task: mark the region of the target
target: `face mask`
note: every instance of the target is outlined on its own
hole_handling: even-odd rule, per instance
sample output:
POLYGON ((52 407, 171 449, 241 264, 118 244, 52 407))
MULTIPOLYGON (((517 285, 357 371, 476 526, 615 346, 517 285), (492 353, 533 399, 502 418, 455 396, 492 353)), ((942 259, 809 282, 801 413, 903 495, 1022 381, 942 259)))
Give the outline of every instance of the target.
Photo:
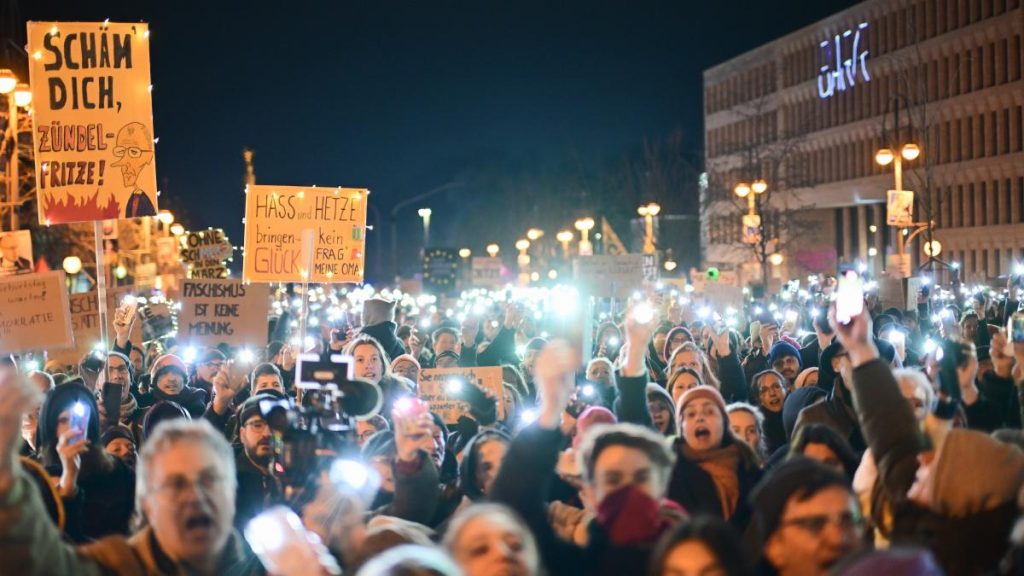
MULTIPOLYGON (((673 524, 672 520, 662 514, 662 503, 654 499, 644 491, 635 485, 630 485, 620 489, 605 497, 598 506, 596 522, 604 529, 612 543, 619 546, 652 542, 657 539, 662 532, 673 524)), ((666 501, 670 506, 678 509, 678 505, 666 501)))

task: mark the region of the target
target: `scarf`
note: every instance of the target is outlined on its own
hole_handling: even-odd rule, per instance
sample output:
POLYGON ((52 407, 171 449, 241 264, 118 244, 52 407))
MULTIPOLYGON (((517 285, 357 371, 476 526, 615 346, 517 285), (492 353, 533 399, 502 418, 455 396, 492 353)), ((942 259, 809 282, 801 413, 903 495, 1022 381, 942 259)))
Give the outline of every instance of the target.
MULTIPOLYGON (((126 391, 122 392, 120 408, 120 415, 119 422, 129 425, 131 424, 130 418, 138 409, 138 403, 135 397, 126 391)), ((101 406, 103 406, 103 399, 101 391, 98 386, 97 393, 97 403, 101 406)))
POLYGON ((710 476, 714 484, 722 509, 724 519, 728 520, 735 510, 739 499, 739 479, 737 473, 737 469, 739 461, 739 448, 737 444, 733 443, 727 446, 705 451, 696 451, 687 445, 683 444, 683 454, 686 459, 697 464, 702 470, 710 476))
POLYGON ((640 544, 651 544, 667 529, 671 528, 676 522, 686 516, 685 510, 673 501, 665 499, 659 502, 633 484, 620 489, 605 497, 598 506, 596 520, 599 526, 604 529, 612 543, 617 546, 626 546, 640 544))

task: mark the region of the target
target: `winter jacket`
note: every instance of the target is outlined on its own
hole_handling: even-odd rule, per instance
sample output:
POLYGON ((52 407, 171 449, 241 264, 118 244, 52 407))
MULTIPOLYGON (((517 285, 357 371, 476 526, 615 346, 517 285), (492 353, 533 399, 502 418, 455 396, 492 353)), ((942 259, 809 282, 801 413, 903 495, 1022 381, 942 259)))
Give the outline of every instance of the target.
POLYGON ((631 546, 619 546, 611 543, 605 530, 596 522, 591 522, 588 527, 587 546, 579 546, 558 537, 548 517, 547 499, 547 486, 552 478, 563 439, 560 431, 531 426, 521 431, 510 446, 491 491, 491 500, 507 505, 521 516, 536 538, 541 557, 548 573, 563 576, 594 576, 634 574, 646 569, 654 543, 631 546))
POLYGON ((194 388, 186 385, 178 394, 172 395, 167 394, 156 387, 152 388, 151 394, 152 400, 151 405, 161 401, 171 401, 177 403, 188 412, 192 419, 197 419, 203 416, 206 407, 208 395, 205 390, 194 388))
POLYGON ((252 462, 245 452, 243 447, 239 446, 236 450, 236 476, 237 477, 235 527, 243 530, 248 521, 263 511, 274 505, 283 503, 283 496, 277 479, 262 470, 252 462))
MULTIPOLYGON (((48 576, 60 574, 73 574, 77 576, 180 576, 186 574, 185 567, 176 564, 160 548, 151 528, 144 529, 131 537, 111 536, 88 545, 76 547, 64 543, 48 516, 36 490, 24 474, 19 474, 8 493, 0 495, 0 553, 4 568, 17 566, 17 574, 24 576, 48 576)), ((239 536, 234 533, 226 544, 217 573, 227 576, 261 575, 265 573, 258 560, 246 551, 239 536)))
MULTIPOLYGON (((683 438, 678 438, 672 446, 677 458, 670 476, 667 494, 668 498, 678 503, 694 516, 703 514, 723 518, 722 504, 712 477, 701 468, 699 464, 686 458, 682 449, 685 442, 683 438)), ((739 449, 740 455, 737 462, 736 473, 739 485, 739 495, 734 511, 727 521, 741 532, 745 530, 751 515, 749 500, 750 492, 760 480, 763 474, 757 463, 757 458, 753 451, 744 443, 726 435, 723 439, 723 446, 733 442, 739 449)), ((724 424, 728 426, 728 420, 724 424)))
POLYGON ((718 369, 717 375, 720 381, 721 387, 720 391, 726 403, 741 401, 746 401, 748 396, 747 382, 752 378, 746 374, 744 367, 741 364, 736 350, 738 346, 734 345, 730 355, 724 357, 714 356, 718 369))
POLYGON ((742 366, 746 381, 750 381, 754 375, 767 369, 771 368, 767 357, 759 347, 752 350, 744 360, 742 366))
POLYGON ((472 346, 463 346, 460 353, 459 365, 464 367, 487 366, 499 366, 503 364, 515 364, 519 361, 515 349, 515 330, 502 327, 491 342, 481 350, 481 344, 477 343, 472 346))
POLYGON ((885 496, 891 504, 893 523, 891 538, 893 545, 922 546, 932 550, 948 574, 965 575, 993 573, 1008 547, 1008 539, 1016 514, 1016 503, 1012 495, 1019 487, 1022 467, 1020 451, 1007 446, 994 446, 989 438, 980 439, 969 435, 984 436, 974 431, 953 431, 945 438, 935 468, 935 502, 927 508, 910 500, 906 494, 915 481, 918 465, 917 456, 924 444, 910 405, 903 398, 895 377, 884 362, 876 360, 857 367, 854 372, 853 397, 867 443, 877 462, 878 478, 885 496), (984 463, 975 458, 987 447, 984 463), (1006 458, 996 459, 988 455, 1001 451, 1006 458))

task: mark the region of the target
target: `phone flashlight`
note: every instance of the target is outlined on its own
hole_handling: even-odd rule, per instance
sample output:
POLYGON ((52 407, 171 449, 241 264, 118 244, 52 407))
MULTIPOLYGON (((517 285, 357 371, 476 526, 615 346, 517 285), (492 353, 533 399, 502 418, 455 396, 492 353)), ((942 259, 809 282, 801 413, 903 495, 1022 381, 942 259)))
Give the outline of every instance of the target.
POLYGON ((246 364, 252 363, 255 359, 255 355, 253 351, 247 348, 243 348, 236 353, 236 359, 240 362, 246 364))
POLYGON ((332 462, 328 475, 330 482, 340 489, 358 492, 368 491, 372 488, 375 492, 380 479, 376 477, 375 471, 359 462, 352 460, 339 459, 332 462))

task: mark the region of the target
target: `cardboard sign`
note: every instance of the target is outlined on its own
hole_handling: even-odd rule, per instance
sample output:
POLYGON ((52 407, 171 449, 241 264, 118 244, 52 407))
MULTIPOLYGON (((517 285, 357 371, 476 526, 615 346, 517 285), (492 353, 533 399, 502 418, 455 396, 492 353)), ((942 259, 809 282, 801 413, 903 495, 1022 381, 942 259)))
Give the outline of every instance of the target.
POLYGON ((589 295, 597 297, 614 297, 625 298, 631 295, 633 291, 641 289, 644 281, 644 254, 629 254, 627 255, 604 255, 579 258, 574 261, 574 275, 582 290, 588 291, 589 295))
POLYGON ((155 340, 164 336, 171 335, 175 332, 172 312, 170 306, 165 302, 147 304, 139 309, 143 335, 145 341, 155 340))
POLYGON ((0 276, 6 276, 20 274, 27 274, 33 272, 33 263, 31 235, 29 230, 20 230, 12 232, 0 232, 0 276))
POLYGON ((471 386, 475 384, 493 392, 498 402, 498 420, 504 418, 505 410, 502 383, 502 367, 495 367, 439 368, 421 370, 418 385, 418 396, 430 405, 430 410, 441 416, 445 423, 454 423, 458 421, 459 416, 469 414, 469 406, 467 402, 453 398, 450 393, 452 381, 456 381, 461 386, 471 386))
POLYGON ((155 171, 148 25, 143 23, 28 22, 29 81, 32 88, 33 129, 39 222, 46 225, 62 223, 151 216, 157 213, 157 181, 155 171))
POLYGON ((367 189, 272 186, 254 185, 247 188, 246 200, 243 278, 249 282, 274 282, 363 283, 364 263, 367 189), (303 247, 303 233, 312 231, 312 270, 308 270, 309 255, 303 247))
POLYGON ((233 247, 223 230, 209 228, 205 230, 188 232, 181 236, 179 257, 182 263, 187 265, 187 278, 226 278, 228 274, 227 262, 231 260, 233 253, 233 247))
POLYGON ((0 280, 0 353, 9 354, 38 350, 48 350, 72 347, 73 341, 64 271, 53 271, 44 273, 10 276, 0 280))
MULTIPOLYGON (((74 365, 99 342, 101 337, 97 291, 92 291, 87 293, 72 294, 69 298, 70 320, 74 336, 74 346, 66 350, 51 354, 50 357, 74 365)), ((107 307, 108 321, 112 323, 116 308, 125 296, 135 294, 135 287, 107 287, 107 307)), ((141 317, 137 317, 128 338, 134 345, 140 345, 143 341, 141 317)), ((113 339, 113 328, 108 326, 108 338, 113 339)), ((141 312, 142 306, 137 311, 141 312)))
POLYGON ((268 336, 267 323, 269 288, 265 285, 250 285, 238 280, 183 280, 181 292, 181 308, 178 321, 179 339, 193 345, 214 346, 224 343, 236 346, 264 347, 268 336))
POLYGON ((645 283, 653 284, 657 282, 659 277, 658 259, 656 254, 643 254, 643 265, 642 270, 643 278, 645 283))
POLYGON ((502 267, 502 262, 500 258, 480 257, 474 257, 472 260, 472 286, 476 288, 480 288, 492 290, 500 289, 504 284, 501 277, 502 267))

